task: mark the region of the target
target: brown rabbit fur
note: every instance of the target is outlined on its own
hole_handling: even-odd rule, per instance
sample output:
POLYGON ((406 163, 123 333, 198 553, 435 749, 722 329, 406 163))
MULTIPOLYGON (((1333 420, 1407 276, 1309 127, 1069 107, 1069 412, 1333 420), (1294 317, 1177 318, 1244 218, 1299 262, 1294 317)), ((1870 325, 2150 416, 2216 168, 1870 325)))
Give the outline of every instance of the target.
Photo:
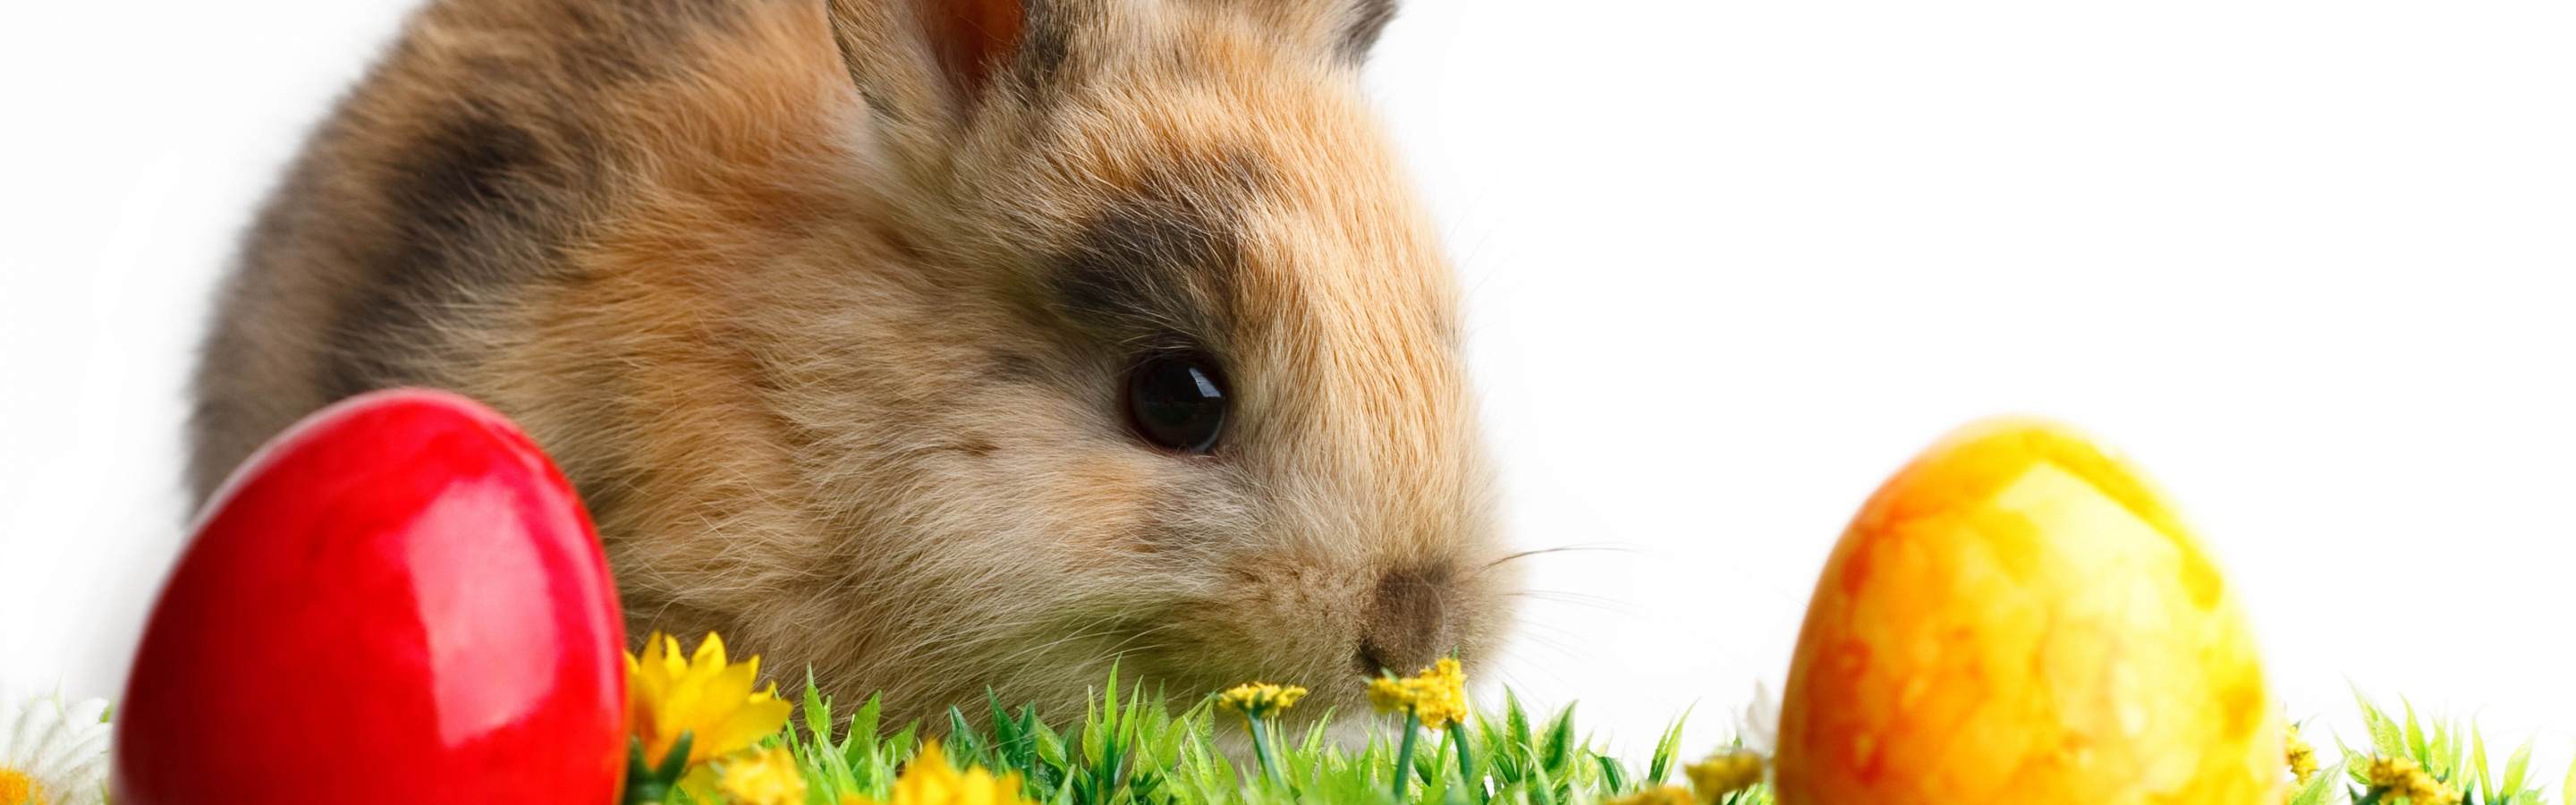
POLYGON ((1256 679, 1310 685, 1320 703, 1356 711, 1363 672, 1490 656, 1508 627, 1518 581, 1497 536, 1463 362, 1454 281, 1358 87, 1359 60, 1392 10, 1381 0, 982 0, 669 0, 436 0, 320 130, 249 236, 199 373, 192 483, 201 499, 260 442, 314 408, 367 389, 418 384, 461 390, 513 416, 553 453, 586 498, 620 581, 632 636, 716 631, 784 677, 811 669, 830 693, 884 692, 895 715, 917 715, 993 692, 1064 715, 1113 663, 1182 697, 1256 679), (1221 362, 1232 406, 1222 440, 1205 456, 1154 447, 1129 426, 1125 377, 1143 356, 1179 345, 1221 362))

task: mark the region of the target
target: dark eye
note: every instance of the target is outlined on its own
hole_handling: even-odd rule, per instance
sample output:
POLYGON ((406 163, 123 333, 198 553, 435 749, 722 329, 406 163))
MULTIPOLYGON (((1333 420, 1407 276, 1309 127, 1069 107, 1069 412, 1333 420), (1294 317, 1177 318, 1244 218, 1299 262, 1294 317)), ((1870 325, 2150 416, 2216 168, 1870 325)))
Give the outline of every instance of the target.
POLYGON ((1194 350, 1151 354, 1134 366, 1128 378, 1127 401, 1132 427, 1148 441, 1165 448, 1196 454, 1208 453, 1217 443, 1227 418, 1229 404, 1225 379, 1212 357, 1194 350))

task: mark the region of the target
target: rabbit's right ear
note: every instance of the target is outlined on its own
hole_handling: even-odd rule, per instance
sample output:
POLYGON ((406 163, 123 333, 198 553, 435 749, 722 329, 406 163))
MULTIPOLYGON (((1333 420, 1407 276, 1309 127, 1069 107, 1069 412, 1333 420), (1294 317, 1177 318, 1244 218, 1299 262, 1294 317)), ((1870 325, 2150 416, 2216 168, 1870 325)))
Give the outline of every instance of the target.
POLYGON ((906 150, 952 139, 971 120, 975 110, 1019 60, 1032 20, 1030 4, 1044 0, 828 0, 828 11, 835 40, 853 81, 880 125, 906 150))

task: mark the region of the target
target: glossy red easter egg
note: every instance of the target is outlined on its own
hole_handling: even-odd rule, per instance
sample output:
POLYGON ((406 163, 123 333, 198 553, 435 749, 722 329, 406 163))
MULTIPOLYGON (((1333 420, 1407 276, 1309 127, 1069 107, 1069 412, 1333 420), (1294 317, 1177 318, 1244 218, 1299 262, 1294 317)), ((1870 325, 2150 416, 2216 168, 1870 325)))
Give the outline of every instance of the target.
POLYGON ((626 743, 622 621, 614 587, 586 514, 570 486, 533 442, 500 414, 457 395, 420 389, 366 394, 320 411, 280 436, 245 464, 209 506, 153 609, 116 717, 114 799, 121 805, 188 803, 611 803, 619 792, 626 743))

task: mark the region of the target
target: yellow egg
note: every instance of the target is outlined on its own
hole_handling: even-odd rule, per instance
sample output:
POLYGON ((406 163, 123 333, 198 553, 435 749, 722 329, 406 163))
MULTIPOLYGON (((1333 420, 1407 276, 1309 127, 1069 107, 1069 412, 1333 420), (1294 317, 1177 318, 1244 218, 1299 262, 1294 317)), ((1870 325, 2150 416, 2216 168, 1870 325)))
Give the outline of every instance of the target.
POLYGON ((2000 418, 1964 427, 1930 448, 1873 494, 1837 545, 1819 581, 1795 653, 1783 703, 1776 768, 1779 801, 1787 805, 1883 805, 1996 802, 2122 804, 2279 805, 2285 770, 2281 717, 2266 688, 2252 635, 2223 576, 2168 505, 2137 471, 2067 427, 2039 421, 2000 418))

